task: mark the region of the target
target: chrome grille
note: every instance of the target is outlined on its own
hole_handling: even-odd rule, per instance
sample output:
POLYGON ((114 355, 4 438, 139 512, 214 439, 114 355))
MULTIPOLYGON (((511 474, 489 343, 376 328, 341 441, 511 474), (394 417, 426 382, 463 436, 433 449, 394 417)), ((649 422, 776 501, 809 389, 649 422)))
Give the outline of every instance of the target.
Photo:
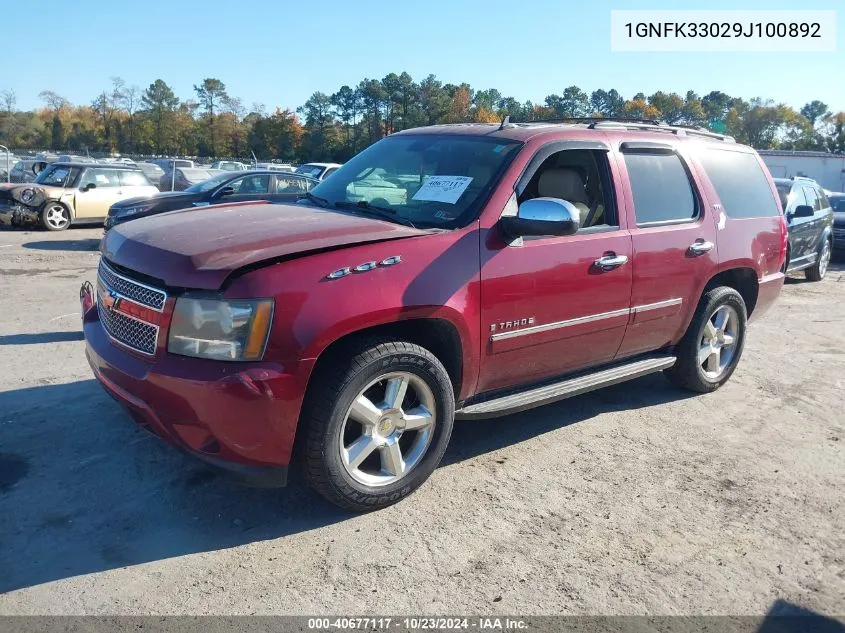
POLYGON ((149 355, 155 354, 158 331, 158 327, 132 318, 115 311, 105 309, 100 302, 97 303, 99 316, 105 330, 113 339, 133 349, 149 355))
POLYGON ((101 259, 98 272, 105 285, 126 297, 136 302, 159 311, 163 311, 167 296, 166 292, 140 283, 118 274, 101 259))

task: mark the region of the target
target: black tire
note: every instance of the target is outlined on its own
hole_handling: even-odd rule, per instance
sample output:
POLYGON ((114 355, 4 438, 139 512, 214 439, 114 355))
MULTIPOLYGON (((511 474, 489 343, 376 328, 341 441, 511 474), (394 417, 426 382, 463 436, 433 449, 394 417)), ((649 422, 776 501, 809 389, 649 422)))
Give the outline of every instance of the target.
POLYGON ((810 267, 805 269, 805 278, 809 281, 817 282, 823 280, 826 274, 832 254, 832 250, 830 240, 825 239, 818 250, 818 256, 815 263, 810 267))
POLYGON ((70 212, 66 206, 58 202, 48 201, 44 206, 40 214, 40 221, 43 228, 49 231, 63 231, 70 227, 71 223, 71 217, 70 212), (48 215, 54 210, 58 210, 61 209, 63 214, 66 219, 66 222, 62 224, 53 224, 48 219, 48 215))
POLYGON ((735 289, 725 286, 708 289, 702 297, 687 331, 676 349, 677 360, 674 366, 663 373, 678 386, 700 393, 706 393, 714 391, 723 385, 733 373, 741 357, 744 346, 747 323, 747 310, 743 298, 735 289), (705 328, 712 317, 723 305, 734 309, 737 319, 733 356, 716 378, 708 376, 699 360, 699 354, 705 333, 705 328))
POLYGON ((396 503, 410 494, 428 478, 440 462, 447 447, 453 426, 455 402, 451 380, 442 363, 428 350, 409 342, 371 339, 337 352, 314 373, 304 403, 300 423, 301 440, 298 447, 306 479, 311 486, 333 504, 345 509, 359 512, 380 509, 396 503), (427 448, 414 467, 397 481, 381 486, 368 486, 353 478, 342 460, 340 446, 345 443, 341 435, 350 406, 359 393, 380 376, 391 372, 405 372, 421 379, 434 395, 435 420, 427 448))

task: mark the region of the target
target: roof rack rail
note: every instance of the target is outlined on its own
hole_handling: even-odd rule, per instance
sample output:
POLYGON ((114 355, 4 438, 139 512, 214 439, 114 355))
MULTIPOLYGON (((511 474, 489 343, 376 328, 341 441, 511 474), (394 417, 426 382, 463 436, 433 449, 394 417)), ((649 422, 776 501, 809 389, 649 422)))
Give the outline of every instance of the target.
POLYGON ((735 139, 731 136, 710 131, 699 126, 679 124, 669 124, 665 122, 653 119, 632 118, 608 116, 609 117, 571 117, 565 118, 536 120, 521 122, 521 124, 546 123, 561 123, 586 124, 591 129, 599 129, 603 127, 622 127, 636 130, 669 132, 681 136, 697 136, 734 143, 735 139))

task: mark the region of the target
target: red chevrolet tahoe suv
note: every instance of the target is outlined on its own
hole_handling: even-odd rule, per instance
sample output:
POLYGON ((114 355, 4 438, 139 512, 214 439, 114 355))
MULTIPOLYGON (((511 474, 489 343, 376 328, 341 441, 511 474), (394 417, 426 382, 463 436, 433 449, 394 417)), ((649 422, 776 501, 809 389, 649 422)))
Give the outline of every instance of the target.
POLYGON ((404 498, 426 480, 443 457, 456 418, 487 418, 515 412, 658 371, 682 387, 701 392, 714 391, 730 377, 742 355, 747 322, 769 308, 782 288, 787 233, 776 189, 756 152, 728 137, 660 124, 619 122, 511 124, 437 125, 395 133, 363 151, 295 204, 238 205, 178 211, 125 223, 105 235, 96 286, 84 285, 81 294, 87 355, 96 378, 144 429, 206 461, 262 485, 285 485, 291 461, 300 462, 310 484, 335 504, 354 510, 380 508, 404 498))

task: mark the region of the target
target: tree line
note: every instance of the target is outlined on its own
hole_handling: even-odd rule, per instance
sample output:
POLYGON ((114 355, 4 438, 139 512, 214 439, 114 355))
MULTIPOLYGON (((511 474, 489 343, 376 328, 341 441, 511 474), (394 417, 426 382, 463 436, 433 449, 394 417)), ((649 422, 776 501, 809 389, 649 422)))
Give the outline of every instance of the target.
POLYGON ((520 101, 493 88, 480 90, 466 84, 443 83, 432 74, 417 82, 407 72, 389 74, 382 79, 365 79, 355 86, 344 85, 331 95, 315 91, 304 104, 295 110, 276 108, 271 112, 260 102, 246 107, 238 97, 229 94, 222 80, 208 77, 195 86, 190 98, 179 98, 163 79, 157 79, 145 89, 127 85, 120 77, 111 77, 110 84, 87 105, 74 105, 51 89, 39 93, 44 106, 31 111, 19 111, 14 90, 0 90, 0 143, 14 149, 45 149, 75 153, 139 155, 183 155, 223 158, 256 156, 259 160, 306 161, 344 161, 368 145, 398 130, 440 123, 497 122, 508 115, 513 122, 581 117, 621 117, 662 120, 668 123, 703 127, 729 135, 760 150, 772 148, 845 152, 845 112, 832 113, 823 101, 813 100, 798 110, 763 98, 741 99, 716 90, 701 96, 690 90, 684 96, 672 92, 638 93, 627 99, 615 89, 588 92, 571 85, 558 94, 549 94, 542 103, 520 101))

